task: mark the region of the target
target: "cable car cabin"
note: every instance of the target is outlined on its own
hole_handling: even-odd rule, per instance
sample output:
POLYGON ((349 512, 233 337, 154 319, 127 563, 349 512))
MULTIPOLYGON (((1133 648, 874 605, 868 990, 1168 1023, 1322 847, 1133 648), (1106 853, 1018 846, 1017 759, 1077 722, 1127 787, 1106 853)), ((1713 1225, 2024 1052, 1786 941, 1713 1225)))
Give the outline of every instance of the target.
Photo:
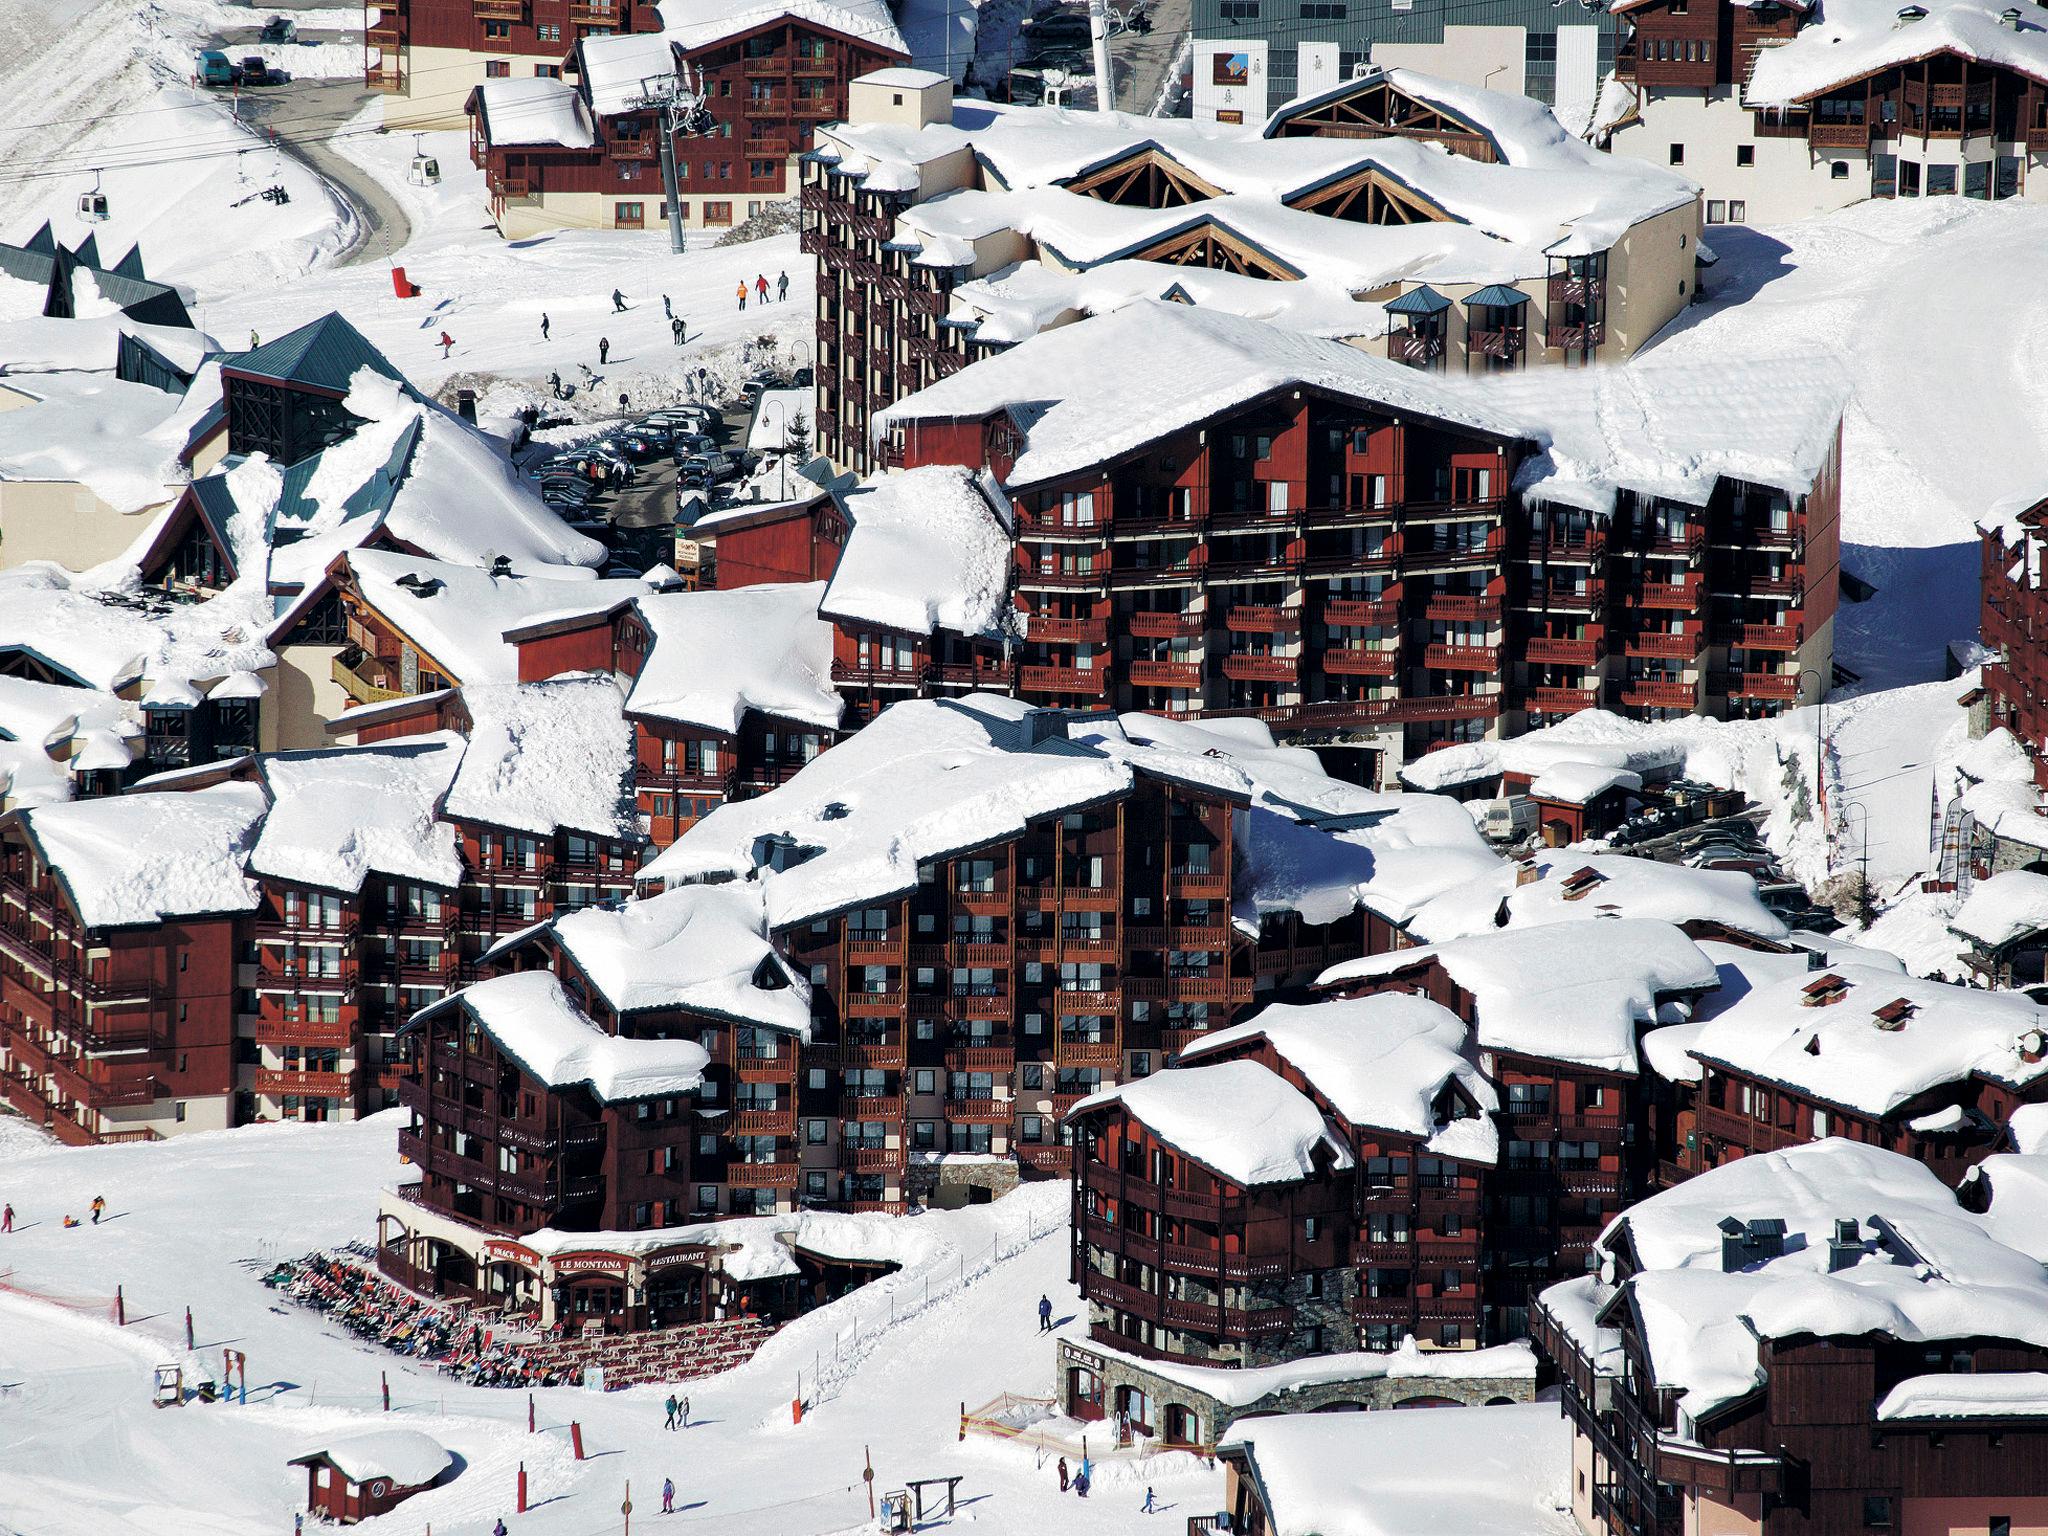
POLYGON ((108 199, 103 192, 96 190, 79 196, 77 204, 77 211, 80 218, 89 222, 105 222, 110 216, 108 199))
POLYGON ((436 157, 430 155, 414 154, 411 159, 408 175, 409 184, 423 187, 439 185, 441 175, 436 157))
POLYGON ((308 1468, 308 1511, 341 1523, 353 1523, 386 1513, 402 1501, 447 1479, 455 1462, 449 1452, 431 1437, 413 1430, 379 1430, 351 1437, 291 1459, 290 1464, 308 1468))

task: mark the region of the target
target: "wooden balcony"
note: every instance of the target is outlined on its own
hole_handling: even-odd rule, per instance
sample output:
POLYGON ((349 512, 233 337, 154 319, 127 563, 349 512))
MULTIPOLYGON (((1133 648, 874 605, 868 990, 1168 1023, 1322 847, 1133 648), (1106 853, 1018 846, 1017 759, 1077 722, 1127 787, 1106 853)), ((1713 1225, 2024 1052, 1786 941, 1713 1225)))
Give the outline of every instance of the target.
POLYGON ((1203 870, 1176 870, 1170 874, 1168 885, 1170 895, 1177 899, 1223 900, 1229 897, 1230 880, 1227 874, 1203 870))
POLYGON ((1390 360, 1405 364, 1427 366, 1435 364, 1442 358, 1444 350, 1443 338, 1437 335, 1406 332, 1394 332, 1389 334, 1387 341, 1387 355, 1390 360))
POLYGON ((727 1165, 723 1182, 734 1188, 795 1188, 798 1182, 800 1169, 798 1163, 793 1159, 753 1162, 732 1162, 727 1165))
POLYGON ((777 1108, 761 1109, 735 1109, 728 1117, 727 1125, 730 1135, 751 1136, 758 1135, 788 1137, 794 1136, 796 1131, 796 1114, 794 1104, 777 1108))
POLYGON ((854 1171, 884 1171, 903 1168, 906 1159, 905 1150, 900 1146, 890 1146, 885 1142, 878 1144, 868 1140, 843 1141, 840 1147, 840 1167, 854 1171))
POLYGON ((1745 649, 1765 651, 1790 652, 1796 651, 1803 641, 1803 629, 1799 626, 1781 626, 1744 624, 1739 627, 1738 643, 1745 649))
POLYGON ((1423 661, 1425 666, 1434 669, 1478 672, 1491 674, 1499 671, 1500 651, 1498 647, 1442 644, 1431 644, 1424 650, 1423 661))
MULTIPOLYGON (((1205 616, 1199 613, 1188 614, 1153 612, 1134 612, 1125 616, 1124 626, 1132 636, 1139 638, 1193 638, 1203 635, 1206 621, 1205 616)), ((1032 636, 1036 638, 1036 619, 1032 624, 1032 636)))
POLYGON ((1128 664, 1128 678, 1131 685, 1177 689, 1200 689, 1203 685, 1203 668, 1199 662, 1177 662, 1134 660, 1128 664))
POLYGON ((843 1067, 861 1069, 902 1070, 906 1060, 906 1042, 901 1037, 883 1040, 865 1039, 842 1040, 837 1047, 838 1062, 843 1067))
POLYGON ((1534 687, 1529 690, 1528 705, 1531 710, 1547 714, 1569 714, 1600 707, 1600 689, 1593 688, 1534 687))
POLYGON ((471 0, 471 13, 474 19, 483 20, 521 22, 525 19, 525 0, 471 0))
POLYGON ((1231 607, 1225 615, 1225 628, 1236 633, 1268 633, 1298 629, 1301 623, 1301 611, 1295 607, 1239 604, 1231 607))
POLYGON ((1584 666, 1597 664, 1604 652, 1604 643, 1597 639, 1581 639, 1547 636, 1534 636, 1526 642, 1523 649, 1524 660, 1533 663, 1584 666))
POLYGON ((1008 1073, 1015 1066, 1015 1049, 1010 1046, 983 1046, 952 1046, 945 1051, 943 1060, 948 1071, 1008 1073))
POLYGON ((1502 601, 1496 596, 1456 596, 1434 595, 1427 598, 1423 606, 1423 615, 1428 621, 1454 623, 1489 623, 1499 621, 1502 615, 1502 601))
POLYGON ((942 1111, 947 1122, 953 1124, 1009 1124, 1017 1114, 1018 1103, 1011 1099, 947 1097, 943 1102, 942 1111))
POLYGON ((1048 666, 1024 666, 1019 669, 1019 686, 1028 691, 1101 695, 1106 691, 1107 675, 1103 670, 1048 666))
POLYGON ((1698 694, 1695 685, 1683 682, 1635 681, 1624 685, 1621 696, 1624 706, 1632 708, 1667 708, 1690 710, 1696 706, 1698 694))
POLYGON ((1294 684, 1299 680, 1300 658, 1262 655, 1231 654, 1225 657, 1222 664, 1223 674, 1232 680, 1281 684, 1294 684))
POLYGON ((254 1085, 256 1093, 270 1096, 293 1095, 316 1097, 351 1098, 355 1091, 355 1074, 350 1072, 298 1071, 259 1068, 254 1074, 254 1085))
POLYGON ((1747 698, 1780 703, 1792 703, 1798 699, 1800 680, 1798 676, 1773 673, 1744 673, 1728 675, 1725 692, 1731 697, 1747 698))
POLYGON ((1061 643, 1103 644, 1108 641, 1108 620, 1095 618, 1081 619, 1052 617, 1034 613, 1028 620, 1028 636, 1032 642, 1061 643))
POLYGON ((1631 605, 1642 609, 1685 612, 1690 613, 1698 607, 1703 580, 1699 573, 1692 573, 1676 583, 1643 582, 1633 595, 1631 605))
POLYGON ((1474 355, 1512 360, 1526 351, 1527 335, 1525 327, 1509 327, 1498 329, 1476 329, 1468 331, 1468 349, 1474 355))
POLYGON ((1625 643, 1625 655, 1632 657, 1691 660, 1699 654, 1703 643, 1702 636, 1696 632, 1674 633, 1664 632, 1649 632, 1629 637, 1625 643))
POLYGON ((750 57, 743 60, 743 76, 749 78, 765 78, 778 77, 788 73, 789 60, 786 56, 773 55, 762 57, 750 57))
POLYGON ((845 1118, 866 1121, 896 1121, 902 1118, 904 1111, 904 1101, 901 1095, 874 1095, 849 1092, 842 1095, 841 1109, 845 1118))
POLYGON ((386 687, 359 671, 345 664, 337 655, 331 663, 331 677, 357 704, 374 704, 405 697, 403 690, 386 687))
POLYGON ((254 1026, 253 1037, 259 1044, 348 1050, 355 1044, 355 1029, 350 1023, 303 1020, 258 1019, 254 1026))
POLYGON ((1072 1039, 1062 1036, 1055 1048, 1055 1060, 1060 1066, 1077 1067, 1097 1066, 1114 1068, 1120 1064, 1121 1054, 1116 1040, 1098 1040, 1072 1039))
POLYGON ((1330 598, 1323 606, 1323 620, 1331 626, 1371 628, 1398 625, 1401 619, 1402 598, 1398 589, 1377 599, 1365 600, 1330 598))
POLYGON ((1867 123, 1824 123, 1815 121, 1808 124, 1807 143, 1814 148, 1867 148, 1871 137, 1871 125, 1867 123))
POLYGON ((1319 664, 1326 674, 1391 678, 1398 672, 1399 652, 1392 648, 1358 647, 1331 647, 1322 653, 1319 664))

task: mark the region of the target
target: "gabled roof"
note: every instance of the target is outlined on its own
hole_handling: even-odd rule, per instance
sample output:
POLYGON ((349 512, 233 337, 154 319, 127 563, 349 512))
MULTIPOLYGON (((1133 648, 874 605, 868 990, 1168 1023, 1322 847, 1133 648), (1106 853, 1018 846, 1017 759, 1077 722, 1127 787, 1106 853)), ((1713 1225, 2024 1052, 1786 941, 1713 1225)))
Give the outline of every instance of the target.
POLYGON ((331 312, 284 335, 248 351, 239 353, 223 363, 223 372, 235 376, 313 389, 340 397, 346 396, 356 373, 365 367, 383 376, 403 383, 402 375, 368 340, 337 312, 331 312))

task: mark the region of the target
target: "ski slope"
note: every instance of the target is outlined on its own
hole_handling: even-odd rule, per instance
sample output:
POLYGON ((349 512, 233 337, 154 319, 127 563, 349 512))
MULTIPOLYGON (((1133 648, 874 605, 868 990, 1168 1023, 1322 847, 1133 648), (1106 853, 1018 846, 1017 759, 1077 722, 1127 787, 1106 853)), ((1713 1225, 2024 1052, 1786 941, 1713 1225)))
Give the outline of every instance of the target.
POLYGON ((466 1463, 454 1482, 416 1497, 364 1530, 480 1536, 501 1516, 518 1536, 591 1536, 620 1529, 619 1507, 630 1480, 637 1518, 658 1516, 661 1479, 676 1480, 678 1513, 647 1527, 743 1536, 820 1536, 865 1526, 864 1457, 872 1453, 878 1491, 918 1476, 962 1474, 960 1524, 991 1532, 1129 1532, 1148 1481, 1169 1506, 1162 1530, 1219 1504, 1222 1476, 1181 1453, 1104 1466, 1090 1501, 1059 1495, 1053 1470, 1024 1445, 957 1438, 958 1411, 1004 1392, 1049 1395, 1056 1344, 1037 1332, 1036 1298, 1051 1295, 1064 1337, 1085 1331, 1066 1271, 1066 1186, 1035 1184, 990 1205, 897 1219, 923 1254, 902 1271, 787 1326, 745 1368, 689 1384, 694 1427, 665 1432, 662 1386, 599 1394, 564 1387, 537 1393, 540 1434, 526 1434, 524 1393, 465 1387, 357 1340, 263 1288, 257 1274, 277 1258, 372 1235, 377 1188, 397 1178, 396 1113, 353 1124, 251 1128, 147 1145, 60 1149, 14 1117, 0 1116, 0 1197, 16 1206, 18 1232, 1 1237, 0 1310, 0 1532, 53 1536, 275 1536, 304 1502, 304 1474, 285 1459, 343 1433, 378 1426, 378 1372, 389 1372, 396 1421, 436 1436, 466 1463), (150 1368, 183 1358, 183 1311, 190 1305, 199 1349, 188 1375, 217 1376, 223 1345, 247 1352, 250 1404, 150 1408, 150 1368), (83 1216, 94 1193, 107 1197, 106 1223, 63 1229, 65 1211, 83 1216), (130 1327, 116 1330, 96 1302, 124 1286, 130 1327), (525 1462, 532 1510, 514 1514, 515 1469, 525 1462), (579 1420, 591 1459, 574 1461, 565 1431, 579 1420), (77 1299, 78 1311, 23 1296, 20 1288, 77 1299), (799 1382, 808 1410, 800 1427, 790 1421, 799 1382))

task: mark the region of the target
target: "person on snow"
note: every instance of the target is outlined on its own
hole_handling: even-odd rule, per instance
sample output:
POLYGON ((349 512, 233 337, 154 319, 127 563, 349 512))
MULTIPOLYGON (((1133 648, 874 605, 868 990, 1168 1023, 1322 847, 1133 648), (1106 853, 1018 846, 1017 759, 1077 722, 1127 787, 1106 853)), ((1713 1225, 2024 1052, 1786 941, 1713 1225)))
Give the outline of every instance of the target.
POLYGON ((679 1427, 687 1428, 689 1419, 690 1407, 689 1397, 685 1395, 680 1400, 679 1427))
POLYGON ((665 317, 673 319, 673 313, 669 296, 665 294, 661 296, 665 317))
POLYGON ((673 1504, 675 1491, 672 1479, 665 1478, 662 1487, 662 1513, 674 1513, 673 1504))
POLYGON ((252 329, 250 336, 250 350, 256 350, 260 345, 260 338, 257 331, 252 329))
POLYGON ((1041 1333, 1052 1331, 1052 1305, 1047 1295, 1042 1294, 1038 1304, 1039 1329, 1041 1333))
POLYGON ((563 398, 563 389, 559 371, 550 371, 549 384, 553 397, 559 400, 563 398))
POLYGON ((1064 1494, 1069 1490, 1070 1480, 1068 1465, 1066 1460, 1063 1456, 1058 1459, 1057 1468, 1060 1490, 1064 1494))
POLYGON ((549 338, 550 321, 548 316, 544 311, 540 318, 540 331, 544 342, 549 338))
POLYGON ((743 279, 739 283, 737 289, 738 307, 739 311, 744 312, 747 300, 747 286, 743 279))
POLYGON ((626 311, 626 305, 621 291, 615 289, 612 295, 615 313, 626 311))
POLYGON ((11 1233, 13 1229, 14 1217, 14 1211, 11 1203, 4 1206, 4 1210, 0 1210, 0 1232, 11 1233))
POLYGON ((598 348, 600 359, 600 367, 608 364, 609 343, 608 338, 601 337, 598 348))
POLYGON ((756 289, 758 301, 764 305, 768 301, 769 287, 765 274, 757 274, 756 289))
POLYGON ((1154 1490, 1149 1484, 1146 1489, 1142 1513, 1149 1515, 1156 1512, 1154 1490))
POLYGON ((680 316, 670 320, 673 342, 677 347, 684 344, 686 329, 685 321, 680 316))
POLYGON ((1085 1499, 1088 1495, 1091 1479, 1085 1463, 1083 1469, 1076 1478, 1074 1484, 1074 1490, 1079 1498, 1085 1499))
POLYGON ((98 1225, 105 1209, 106 1203, 103 1196, 94 1196, 90 1207, 92 1224, 98 1225))
POLYGON ((509 1536, 509 1532, 501 1517, 496 1523, 492 1532, 492 1536, 509 1536))
POLYGON ((665 1400, 666 1415, 665 1428, 672 1431, 676 1426, 676 1419, 678 1404, 676 1396, 672 1394, 665 1400))
POLYGON ((438 344, 442 345, 444 361, 448 359, 453 343, 451 336, 445 331, 440 334, 438 344))
POLYGON ((778 302, 786 302, 789 280, 786 270, 780 273, 777 283, 778 302))
POLYGON ((62 1225, 65 1229, 78 1227, 82 1224, 73 1216, 66 1214, 63 1219, 62 1225))

